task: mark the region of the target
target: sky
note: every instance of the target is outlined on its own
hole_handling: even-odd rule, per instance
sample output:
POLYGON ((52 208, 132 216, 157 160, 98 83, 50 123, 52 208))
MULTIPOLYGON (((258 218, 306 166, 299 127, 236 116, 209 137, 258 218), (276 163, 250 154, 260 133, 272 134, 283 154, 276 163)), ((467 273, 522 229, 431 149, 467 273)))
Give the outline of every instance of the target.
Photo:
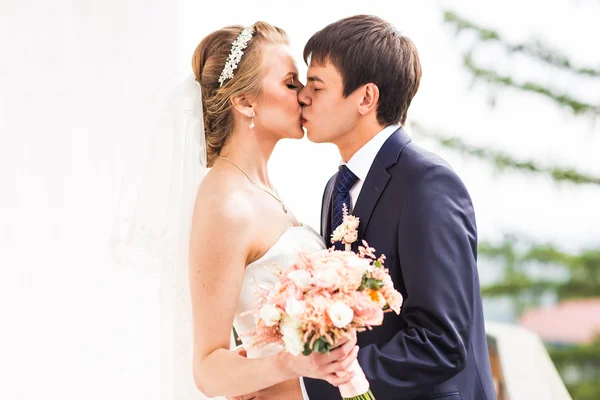
MULTIPOLYGON (((421 86, 409 112, 409 120, 433 130, 455 135, 472 144, 489 146, 544 164, 570 166, 600 177, 600 129, 592 118, 578 117, 542 98, 509 90, 498 90, 476 83, 461 65, 460 53, 469 47, 469 35, 454 36, 452 29, 443 23, 443 10, 452 9, 462 16, 499 31, 503 37, 514 42, 540 40, 568 55, 577 65, 600 68, 600 54, 592 38, 599 37, 600 1, 586 0, 476 2, 472 1, 318 1, 290 2, 276 1, 208 3, 188 0, 65 1, 11 0, 0 3, 0 226, 0 313, 7 323, 0 333, 0 373, 9 378, 0 390, 0 398, 29 399, 60 392, 62 398, 156 398, 155 388, 148 382, 153 373, 142 365, 151 365, 156 339, 156 316, 152 308, 156 277, 142 277, 113 265, 107 252, 120 181, 134 137, 130 110, 170 73, 190 71, 191 52, 205 35, 223 26, 264 20, 287 30, 302 78, 307 70, 301 58, 303 45, 315 31, 343 17, 361 13, 380 15, 415 42, 424 68, 421 86), (496 106, 491 108, 489 98, 495 96, 496 106)), ((600 188, 587 186, 576 187, 513 173, 497 173, 486 166, 412 135, 417 142, 448 160, 466 184, 474 202, 481 239, 498 239, 505 233, 517 233, 573 251, 596 244, 600 233, 600 188)), ((316 145, 304 139, 279 143, 269 164, 270 176, 284 200, 300 220, 318 229, 323 186, 339 164, 339 155, 333 145, 316 145)), ((600 103, 600 86, 593 80, 578 79, 520 58, 508 58, 494 46, 475 52, 477 61, 526 80, 534 80, 595 103, 600 103)), ((492 279, 495 271, 481 271, 483 282, 492 279)))

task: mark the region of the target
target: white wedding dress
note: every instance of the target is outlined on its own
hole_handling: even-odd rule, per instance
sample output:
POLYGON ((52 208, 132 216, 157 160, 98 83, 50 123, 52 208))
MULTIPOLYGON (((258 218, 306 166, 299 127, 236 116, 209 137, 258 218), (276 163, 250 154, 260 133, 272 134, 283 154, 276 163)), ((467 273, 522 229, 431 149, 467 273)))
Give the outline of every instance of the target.
POLYGON ((284 349, 280 345, 257 346, 252 335, 255 330, 256 314, 251 312, 259 307, 258 298, 261 292, 269 291, 278 280, 276 274, 279 268, 284 270, 290 267, 295 263, 298 250, 303 249, 311 253, 325 249, 324 241, 320 235, 307 225, 289 227, 278 239, 265 255, 248 265, 245 270, 236 315, 234 319, 234 326, 241 338, 249 358, 261 358, 270 356, 284 349))

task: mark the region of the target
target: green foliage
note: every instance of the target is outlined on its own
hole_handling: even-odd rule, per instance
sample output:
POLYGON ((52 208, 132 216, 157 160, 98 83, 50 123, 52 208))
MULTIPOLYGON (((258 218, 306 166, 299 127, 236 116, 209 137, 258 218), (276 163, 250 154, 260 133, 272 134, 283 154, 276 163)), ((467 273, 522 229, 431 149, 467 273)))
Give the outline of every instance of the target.
POLYGON ((566 371, 569 369, 576 369, 581 376, 581 379, 575 382, 567 382, 567 387, 573 398, 577 400, 597 400, 600 393, 600 338, 591 344, 587 345, 563 347, 549 347, 549 353, 554 363, 560 371, 566 371))
POLYGON ((357 291, 361 291, 367 288, 377 291, 378 290, 383 286, 383 281, 374 278, 370 278, 367 274, 364 274, 362 280, 361 284, 357 291))
POLYGON ((600 249, 585 249, 575 254, 565 252, 550 244, 527 243, 522 239, 518 239, 512 236, 506 236, 503 242, 496 244, 484 241, 479 246, 479 252, 480 256, 503 261, 504 269, 504 276, 501 282, 482 287, 482 293, 486 296, 492 297, 499 296, 509 296, 516 297, 522 295, 530 300, 530 304, 524 304, 528 306, 537 305, 540 298, 544 293, 553 293, 557 295, 558 300, 577 298, 595 297, 600 295, 600 249), (568 278, 562 281, 555 279, 547 278, 541 279, 533 277, 529 272, 532 266, 542 264, 550 265, 562 271, 568 278))
POLYGON ((332 348, 332 344, 329 343, 325 337, 320 337, 320 338, 316 340, 313 346, 313 351, 324 354, 329 353, 332 348))
POLYGON ((308 341, 304 344, 303 355, 307 356, 314 352, 325 354, 329 353, 334 346, 328 342, 326 337, 322 336, 316 340, 311 349, 310 344, 312 337, 310 337, 308 341))

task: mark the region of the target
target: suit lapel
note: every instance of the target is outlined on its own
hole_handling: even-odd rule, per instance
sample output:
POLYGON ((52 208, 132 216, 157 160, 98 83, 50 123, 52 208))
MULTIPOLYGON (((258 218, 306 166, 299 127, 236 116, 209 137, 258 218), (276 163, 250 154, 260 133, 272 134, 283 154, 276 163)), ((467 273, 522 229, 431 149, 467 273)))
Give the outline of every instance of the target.
POLYGON ((388 183, 391 177, 387 169, 397 163, 401 152, 405 145, 409 143, 411 139, 402 128, 398 128, 385 142, 375 158, 363 185, 352 214, 360 219, 357 244, 360 245, 363 239, 374 209, 380 197, 388 183))
POLYGON ((375 159, 364 183, 355 207, 352 213, 355 216, 359 218, 358 238, 357 243, 361 244, 371 216, 375 206, 387 184, 390 178, 390 175, 377 159, 375 159))
POLYGON ((331 246, 330 238, 331 236, 331 229, 329 221, 330 221, 331 205, 334 184, 337 176, 337 172, 330 180, 327 185, 325 191, 323 205, 323 209, 321 215, 322 220, 321 223, 321 232, 326 243, 327 248, 331 246))

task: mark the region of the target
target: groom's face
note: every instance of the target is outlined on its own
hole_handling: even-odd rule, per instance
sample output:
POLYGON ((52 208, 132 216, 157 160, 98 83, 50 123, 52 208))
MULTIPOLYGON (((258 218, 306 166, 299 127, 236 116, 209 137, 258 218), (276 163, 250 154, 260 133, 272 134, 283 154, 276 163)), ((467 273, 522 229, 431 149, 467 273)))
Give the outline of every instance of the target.
POLYGON ((303 125, 306 129, 309 140, 318 143, 340 143, 341 139, 356 126, 358 115, 355 96, 351 93, 346 99, 343 95, 343 79, 335 66, 328 62, 317 64, 311 61, 308 69, 306 86, 301 91, 298 96, 299 100, 303 105, 302 116, 303 125))

